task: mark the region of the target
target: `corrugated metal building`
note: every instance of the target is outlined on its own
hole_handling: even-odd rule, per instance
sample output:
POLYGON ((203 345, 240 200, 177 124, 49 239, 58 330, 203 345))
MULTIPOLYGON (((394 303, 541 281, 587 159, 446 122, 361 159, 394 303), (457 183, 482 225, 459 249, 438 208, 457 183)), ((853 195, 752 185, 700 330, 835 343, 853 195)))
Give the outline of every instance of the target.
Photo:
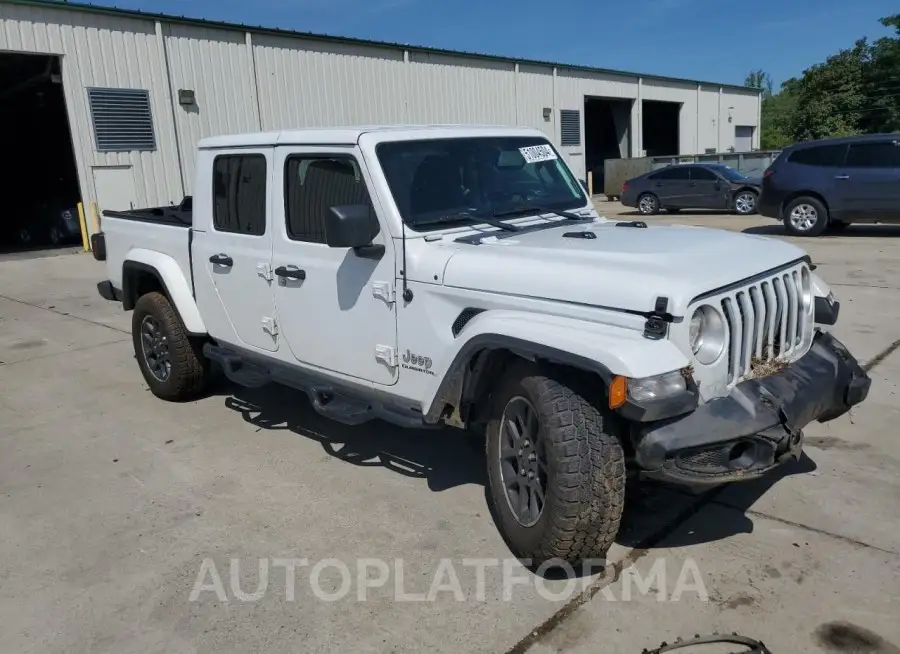
MULTIPOLYGON (((735 86, 314 35, 217 23, 48 0, 0 0, 0 70, 6 57, 47 54, 49 76, 62 90, 81 199, 108 208, 175 203, 191 191, 195 141, 216 134, 312 126, 388 123, 479 123, 528 125, 544 130, 566 157, 576 173, 583 176, 609 156, 685 154, 759 147, 760 96, 756 91, 735 86)), ((0 83, 19 88, 11 81, 22 63, 8 63, 0 83)))

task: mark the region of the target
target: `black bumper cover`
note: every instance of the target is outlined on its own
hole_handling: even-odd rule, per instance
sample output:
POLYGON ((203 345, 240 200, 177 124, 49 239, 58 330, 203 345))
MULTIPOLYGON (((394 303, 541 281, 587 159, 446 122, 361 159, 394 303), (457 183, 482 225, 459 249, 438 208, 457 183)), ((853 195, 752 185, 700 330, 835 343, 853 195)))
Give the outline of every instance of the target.
POLYGON ((818 332, 807 354, 781 371, 765 378, 745 381, 737 385, 728 396, 711 400, 688 415, 636 428, 634 438, 636 462, 645 476, 684 484, 715 484, 757 478, 791 457, 799 457, 802 445, 802 429, 815 420, 826 422, 842 415, 866 398, 872 381, 848 350, 830 334, 818 332))

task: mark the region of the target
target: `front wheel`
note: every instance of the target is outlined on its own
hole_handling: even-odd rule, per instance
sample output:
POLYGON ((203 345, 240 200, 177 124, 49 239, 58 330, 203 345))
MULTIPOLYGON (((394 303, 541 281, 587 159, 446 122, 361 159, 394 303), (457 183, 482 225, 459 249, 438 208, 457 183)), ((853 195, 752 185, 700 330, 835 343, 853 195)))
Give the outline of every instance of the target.
POLYGON ((611 424, 604 420, 604 415, 563 379, 527 362, 522 362, 511 369, 492 398, 491 416, 487 429, 487 458, 490 501, 498 527, 513 553, 534 566, 559 559, 573 565, 587 560, 604 558, 618 531, 624 503, 625 473, 623 450, 611 424))
POLYGON ((172 401, 182 401, 196 397, 207 385, 210 378, 209 361, 202 355, 201 345, 188 335, 179 317, 166 296, 158 292, 151 292, 142 296, 136 303, 132 319, 133 348, 141 371, 152 393, 159 398, 172 401))
POLYGON ((733 204, 735 213, 739 215, 750 215, 756 212, 757 206, 757 194, 751 191, 742 191, 734 196, 733 204))
POLYGON ((644 193, 638 199, 638 210, 643 215, 654 215, 658 213, 660 209, 660 203, 658 197, 651 193, 644 193))
POLYGON ((828 223, 828 213, 826 208, 818 199, 811 197, 799 197, 790 202, 784 212, 784 224, 788 233, 795 236, 818 236, 824 231, 828 223))

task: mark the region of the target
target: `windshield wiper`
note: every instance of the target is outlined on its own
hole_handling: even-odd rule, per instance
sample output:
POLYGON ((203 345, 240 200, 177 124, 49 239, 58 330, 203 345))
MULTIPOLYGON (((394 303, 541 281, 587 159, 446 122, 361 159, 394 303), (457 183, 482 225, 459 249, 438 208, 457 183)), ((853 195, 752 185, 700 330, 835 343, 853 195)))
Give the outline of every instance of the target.
POLYGON ((416 221, 415 226, 433 225, 437 224, 459 222, 465 222, 471 224, 486 224, 505 231, 519 231, 519 227, 497 220, 497 216, 489 217, 476 216, 465 212, 444 216, 440 218, 428 221, 416 221))
POLYGON ((544 214, 553 214, 561 217, 567 220, 578 221, 590 221, 594 219, 589 216, 582 216, 567 211, 557 210, 551 208, 538 206, 526 206, 506 211, 498 212, 494 212, 493 216, 496 218, 518 216, 525 216, 529 214, 533 214, 537 215, 544 214))

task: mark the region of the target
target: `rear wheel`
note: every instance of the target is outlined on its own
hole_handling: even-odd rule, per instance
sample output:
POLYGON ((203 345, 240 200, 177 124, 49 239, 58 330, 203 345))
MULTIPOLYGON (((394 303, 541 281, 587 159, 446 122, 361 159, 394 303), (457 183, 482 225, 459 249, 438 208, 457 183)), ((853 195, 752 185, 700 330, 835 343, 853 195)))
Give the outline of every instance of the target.
POLYGON ((643 215, 654 215, 659 212, 660 206, 659 199, 653 193, 643 193, 638 199, 638 210, 643 215))
POLYGON ((492 400, 491 418, 487 428, 487 458, 490 499, 498 526, 513 553, 534 566, 553 560, 561 560, 572 564, 605 557, 618 531, 624 503, 625 473, 623 451, 618 439, 602 414, 564 380, 524 360, 510 369, 492 400))
POLYGON ((826 207, 817 199, 813 197, 799 197, 790 202, 787 206, 784 213, 784 224, 788 233, 795 236, 818 236, 824 231, 829 221, 826 207))
POLYGON ((158 292, 151 292, 142 296, 135 305, 132 322, 133 346, 138 363, 145 380, 153 394, 162 399, 177 401, 191 399, 204 390, 210 378, 209 361, 202 355, 201 344, 188 335, 180 319, 166 296, 158 292))

